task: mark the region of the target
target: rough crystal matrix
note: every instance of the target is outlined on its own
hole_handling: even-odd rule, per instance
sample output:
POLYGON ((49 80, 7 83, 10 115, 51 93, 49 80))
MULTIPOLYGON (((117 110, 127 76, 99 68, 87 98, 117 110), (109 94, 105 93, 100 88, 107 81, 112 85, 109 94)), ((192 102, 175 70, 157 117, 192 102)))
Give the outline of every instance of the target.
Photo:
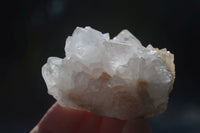
POLYGON ((67 37, 65 48, 66 57, 64 59, 56 57, 49 57, 47 63, 42 68, 42 74, 47 85, 49 94, 54 96, 60 105, 67 106, 72 108, 85 110, 93 112, 103 116, 112 117, 124 120, 129 119, 133 119, 139 117, 146 117, 161 113, 166 110, 168 100, 168 96, 172 89, 175 76, 174 55, 165 49, 160 50, 149 45, 146 47, 142 46, 139 40, 131 34, 128 30, 124 30, 111 40, 108 33, 104 34, 90 27, 80 28, 82 27, 77 27, 71 36, 67 37))

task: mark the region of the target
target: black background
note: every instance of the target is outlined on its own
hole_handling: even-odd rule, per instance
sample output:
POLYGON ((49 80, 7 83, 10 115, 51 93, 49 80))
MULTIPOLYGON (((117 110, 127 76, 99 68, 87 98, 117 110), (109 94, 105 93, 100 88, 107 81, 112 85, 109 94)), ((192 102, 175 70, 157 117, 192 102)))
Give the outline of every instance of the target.
POLYGON ((1 105, 0 126, 0 132, 14 133, 25 132, 29 132, 40 119, 46 111, 55 101, 52 97, 47 94, 47 89, 41 75, 41 68, 49 56, 64 57, 64 50, 65 40, 67 36, 71 35, 76 26, 90 26, 105 33, 109 32, 112 38, 123 29, 128 29, 146 46, 151 43, 154 47, 162 48, 166 47, 170 51, 175 54, 176 78, 173 91, 170 96, 168 110, 163 114, 148 119, 152 127, 153 132, 159 132, 166 133, 170 132, 192 133, 196 133, 200 132, 200 85, 199 60, 200 18, 200 0, 157 0, 153 1, 147 0, 115 0, 111 1, 107 0, 52 0, 11 0, 2 2, 1 14, 1 31, 4 35, 1 35, 1 57, 0 66, 1 74, 0 101, 1 105))

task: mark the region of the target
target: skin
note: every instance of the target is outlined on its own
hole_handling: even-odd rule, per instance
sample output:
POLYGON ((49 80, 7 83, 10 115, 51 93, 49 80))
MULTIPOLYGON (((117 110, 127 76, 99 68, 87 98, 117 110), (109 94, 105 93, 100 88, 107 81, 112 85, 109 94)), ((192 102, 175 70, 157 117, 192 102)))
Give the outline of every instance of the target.
POLYGON ((135 120, 120 120, 112 118, 109 118, 97 115, 90 112, 72 109, 70 108, 62 107, 57 103, 55 103, 48 111, 41 120, 36 126, 30 133, 152 133, 151 128, 149 124, 146 120, 142 118, 135 120))

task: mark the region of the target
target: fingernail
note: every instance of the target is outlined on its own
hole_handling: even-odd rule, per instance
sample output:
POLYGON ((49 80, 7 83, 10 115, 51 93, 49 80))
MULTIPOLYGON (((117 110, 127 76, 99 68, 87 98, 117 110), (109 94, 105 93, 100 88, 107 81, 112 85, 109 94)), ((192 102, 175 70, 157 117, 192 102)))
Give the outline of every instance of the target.
POLYGON ((38 126, 34 127, 30 132, 31 133, 39 133, 39 129, 38 126))

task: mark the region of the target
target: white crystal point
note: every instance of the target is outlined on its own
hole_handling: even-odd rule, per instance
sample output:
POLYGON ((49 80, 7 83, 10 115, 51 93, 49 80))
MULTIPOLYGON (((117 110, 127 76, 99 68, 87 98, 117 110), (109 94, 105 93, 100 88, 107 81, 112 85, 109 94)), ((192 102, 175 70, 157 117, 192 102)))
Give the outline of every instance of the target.
POLYGON ((117 36, 113 38, 114 41, 119 42, 123 42, 127 44, 134 45, 138 46, 137 47, 142 45, 138 39, 127 30, 122 30, 117 36))
POLYGON ((128 30, 124 30, 111 40, 108 33, 104 34, 90 27, 80 28, 82 27, 77 27, 71 36, 67 37, 65 48, 66 57, 63 59, 55 57, 50 57, 47 62, 42 68, 42 74, 47 85, 48 93, 53 96, 62 106, 67 106, 72 108, 85 110, 93 112, 103 116, 112 117, 124 120, 137 118, 138 117, 146 117, 155 115, 165 111, 167 107, 168 100, 168 96, 172 89, 175 76, 174 55, 165 49, 160 50, 149 45, 145 48, 136 37, 133 36, 128 30))

